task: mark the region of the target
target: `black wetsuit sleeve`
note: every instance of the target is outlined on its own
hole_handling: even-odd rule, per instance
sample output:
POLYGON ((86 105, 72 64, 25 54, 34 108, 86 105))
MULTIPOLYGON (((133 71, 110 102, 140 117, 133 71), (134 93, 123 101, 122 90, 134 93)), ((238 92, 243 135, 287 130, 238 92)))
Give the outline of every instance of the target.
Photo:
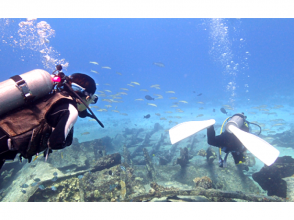
POLYGON ((215 136, 215 130, 213 125, 211 126, 207 129, 207 140, 208 144, 213 146, 220 147, 226 146, 226 139, 224 135, 223 135, 224 133, 220 134, 222 135, 215 136))
POLYGON ((55 149, 62 149, 66 147, 71 145, 73 138, 73 126, 76 121, 78 116, 78 112, 77 110, 71 103, 67 102, 68 103, 64 103, 54 106, 47 115, 47 120, 49 125, 53 127, 53 131, 50 136, 48 142, 49 147, 54 150, 55 149))
POLYGON ((87 110, 87 109, 81 112, 78 112, 79 117, 83 118, 88 117, 90 117, 94 119, 96 118, 92 117, 94 116, 90 114, 87 110))

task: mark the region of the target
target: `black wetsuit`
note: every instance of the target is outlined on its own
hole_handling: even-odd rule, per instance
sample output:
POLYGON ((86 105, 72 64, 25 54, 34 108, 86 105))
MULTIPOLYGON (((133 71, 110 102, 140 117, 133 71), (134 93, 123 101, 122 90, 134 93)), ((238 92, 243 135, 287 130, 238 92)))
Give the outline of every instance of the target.
POLYGON ((239 161, 245 162, 244 154, 243 154, 246 150, 240 141, 232 134, 226 131, 225 131, 221 134, 217 136, 215 136, 215 132, 213 124, 212 126, 207 129, 207 140, 208 144, 217 147, 221 148, 225 153, 227 153, 231 152, 235 162, 236 165, 237 163, 238 165, 239 161))
MULTIPOLYGON (((76 108, 70 100, 66 100, 58 105, 54 105, 47 115, 46 119, 49 125, 54 128, 49 138, 49 145, 51 149, 61 149, 71 145, 73 138, 73 124, 77 121, 78 112, 76 108)), ((0 128, 0 170, 6 160, 10 159, 13 160, 17 154, 17 151, 9 150, 7 142, 8 138, 0 128)), ((88 116, 86 110, 79 114, 81 118, 88 116)))

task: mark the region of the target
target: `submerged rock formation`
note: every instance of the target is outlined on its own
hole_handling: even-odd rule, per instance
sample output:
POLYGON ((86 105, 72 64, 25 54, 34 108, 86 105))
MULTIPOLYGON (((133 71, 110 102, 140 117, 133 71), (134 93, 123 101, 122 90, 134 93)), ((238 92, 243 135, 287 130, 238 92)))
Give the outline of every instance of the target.
POLYGON ((201 187, 205 189, 209 189, 213 187, 212 181, 209 177, 205 176, 203 177, 195 177, 197 178, 193 179, 193 183, 194 182, 196 187, 201 187))
POLYGON ((212 164, 215 159, 217 158, 217 154, 216 153, 213 149, 212 147, 209 147, 206 152, 206 157, 208 164, 212 164))
POLYGON ((267 190, 268 192, 267 194, 270 196, 274 195, 285 198, 287 197, 287 186, 286 181, 281 178, 283 178, 292 176, 294 173, 294 159, 290 156, 284 156, 282 157, 278 157, 278 158, 275 162, 275 163, 270 166, 265 166, 258 172, 253 174, 252 177, 262 188, 263 190, 267 190))
POLYGON ((188 149, 186 146, 185 148, 181 149, 183 148, 180 148, 180 157, 178 158, 177 159, 175 163, 176 164, 178 164, 182 167, 180 168, 185 168, 189 162, 189 160, 194 156, 190 155, 189 156, 188 149))

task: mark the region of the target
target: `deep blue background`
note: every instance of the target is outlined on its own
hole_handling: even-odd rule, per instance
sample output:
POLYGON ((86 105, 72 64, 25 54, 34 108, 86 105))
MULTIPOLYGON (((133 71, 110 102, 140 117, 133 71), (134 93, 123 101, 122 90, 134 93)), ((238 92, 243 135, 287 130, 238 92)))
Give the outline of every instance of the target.
MULTIPOLYGON (((235 77, 227 72, 224 64, 218 61, 216 51, 212 50, 214 40, 211 35, 211 19, 46 19, 39 18, 37 22, 44 20, 49 23, 56 33, 54 38, 50 38, 50 45, 61 54, 59 58, 64 58, 70 63, 66 73, 83 72, 89 74, 100 84, 99 89, 106 89, 103 83, 110 83, 113 87, 118 89, 133 81, 139 82, 142 88, 149 89, 150 85, 161 84, 161 94, 168 90, 174 90, 179 95, 188 99, 195 99, 195 93, 203 93, 202 99, 206 101, 228 100, 233 94, 225 89, 229 81, 233 81, 237 87, 235 91, 237 100, 248 100, 255 101, 264 100, 272 96, 292 96, 293 72, 293 46, 294 32, 293 27, 294 19, 222 19, 223 25, 228 27, 227 37, 229 44, 225 45, 229 48, 233 56, 233 61, 240 65, 235 77), (156 62, 161 62, 165 64, 164 69, 152 64, 156 62), (88 62, 93 61, 99 62, 99 67, 88 62), (101 66, 110 66, 112 70, 102 69, 101 66), (90 72, 91 69, 98 71, 99 75, 90 72), (245 84, 249 85, 248 92, 246 92, 245 84), (122 72, 122 77, 114 72, 122 72), (242 43, 239 38, 243 38, 242 43), (244 53, 249 52, 248 56, 244 53)), ((27 48, 22 50, 18 46, 12 47, 0 41, 0 68, 2 73, 0 77, 2 81, 14 74, 20 74, 35 68, 43 68, 41 61, 40 53, 27 48)), ((13 19, 9 26, 2 26, 2 39, 6 39, 11 35, 17 37, 18 23, 26 19, 13 19)), ((135 91, 128 96, 137 98, 135 91)), ((52 73, 54 69, 46 70, 52 73)))

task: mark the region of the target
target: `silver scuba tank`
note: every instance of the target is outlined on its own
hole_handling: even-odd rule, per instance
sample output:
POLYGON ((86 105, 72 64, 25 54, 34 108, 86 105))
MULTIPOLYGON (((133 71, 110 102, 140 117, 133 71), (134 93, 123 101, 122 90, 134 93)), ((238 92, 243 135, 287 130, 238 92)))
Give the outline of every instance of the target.
POLYGON ((243 118, 241 114, 235 114, 227 123, 225 127, 226 131, 230 132, 228 133, 233 133, 227 128, 231 125, 235 125, 234 126, 240 129, 243 126, 244 122, 244 116, 243 118))
POLYGON ((47 71, 40 69, 36 69, 20 75, 14 76, 7 80, 0 82, 0 116, 12 110, 22 106, 27 103, 30 103, 48 94, 52 90, 54 85, 51 76, 47 71))

